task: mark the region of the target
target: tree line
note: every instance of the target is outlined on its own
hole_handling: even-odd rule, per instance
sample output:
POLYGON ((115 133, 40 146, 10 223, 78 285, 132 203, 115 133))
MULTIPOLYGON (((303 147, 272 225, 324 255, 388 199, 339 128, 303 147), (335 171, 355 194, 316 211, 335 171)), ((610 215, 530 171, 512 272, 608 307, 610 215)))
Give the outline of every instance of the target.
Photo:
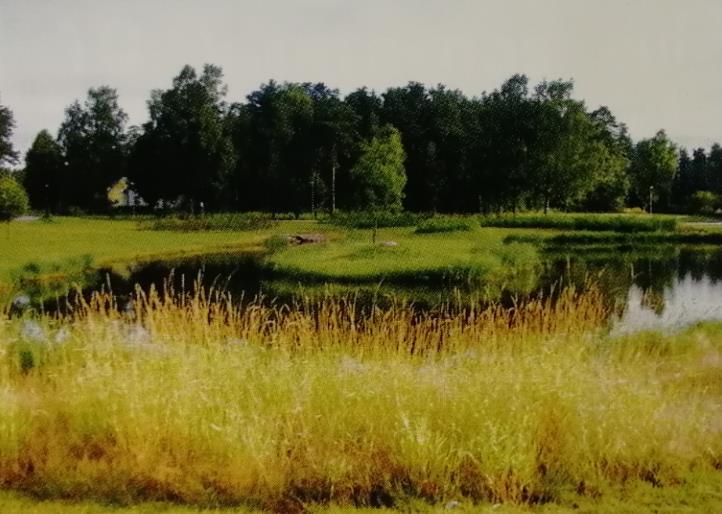
MULTIPOLYGON (((108 209, 108 188, 124 176, 149 206, 181 210, 294 212, 345 209, 404 209, 423 212, 490 212, 541 209, 608 211, 626 206, 649 207, 650 200, 659 210, 716 210, 722 190, 722 148, 680 150, 662 130, 648 139, 633 142, 626 127, 605 106, 592 110, 573 96, 573 81, 543 81, 532 87, 525 75, 513 75, 494 91, 473 98, 441 85, 430 87, 414 82, 379 93, 361 87, 344 97, 323 83, 266 83, 248 95, 244 102, 228 102, 221 67, 206 64, 200 72, 186 65, 166 90, 154 90, 148 101, 148 122, 130 127, 116 90, 107 86, 90 89, 85 100, 71 103, 55 136, 45 129, 39 133, 26 155, 22 179, 33 207, 58 212, 102 212, 108 209)), ((16 162, 18 157, 9 143, 13 113, 3 107, 0 111, 0 161, 16 162)))

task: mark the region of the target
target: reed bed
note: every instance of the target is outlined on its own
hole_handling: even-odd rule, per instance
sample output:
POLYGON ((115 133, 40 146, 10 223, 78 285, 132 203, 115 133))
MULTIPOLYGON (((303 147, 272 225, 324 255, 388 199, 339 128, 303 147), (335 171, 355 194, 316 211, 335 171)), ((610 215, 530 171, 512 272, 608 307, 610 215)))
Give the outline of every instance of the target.
POLYGON ((711 473, 722 465, 721 338, 715 330, 686 336, 682 345, 655 335, 612 342, 605 335, 606 308, 600 293, 566 290, 556 298, 542 298, 514 306, 447 307, 425 314, 402 302, 388 309, 358 305, 353 298, 300 301, 294 308, 232 298, 226 294, 195 288, 193 293, 141 291, 125 306, 109 294, 97 294, 62 317, 0 314, 0 486, 41 496, 120 502, 159 500, 205 505, 246 505, 278 512, 299 512, 311 504, 393 506, 407 497, 431 502, 463 501, 526 504, 566 501, 570 494, 597 497, 630 482, 649 482, 662 487, 682 483, 689 473, 711 473))

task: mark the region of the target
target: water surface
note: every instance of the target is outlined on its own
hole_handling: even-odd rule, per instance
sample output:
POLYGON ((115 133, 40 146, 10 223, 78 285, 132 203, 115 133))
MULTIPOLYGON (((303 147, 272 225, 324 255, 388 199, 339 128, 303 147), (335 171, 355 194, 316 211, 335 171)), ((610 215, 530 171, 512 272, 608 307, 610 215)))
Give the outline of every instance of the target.
POLYGON ((612 321, 615 334, 643 330, 675 330, 701 321, 722 320, 722 248, 706 246, 661 245, 635 248, 613 245, 575 246, 548 246, 539 248, 539 264, 516 284, 459 283, 443 283, 393 284, 380 277, 377 284, 329 283, 308 283, 285 275, 264 264, 259 256, 223 254, 140 264, 123 274, 104 269, 88 291, 109 288, 122 299, 129 297, 137 283, 142 289, 172 287, 177 291, 190 290, 195 280, 200 278, 204 286, 228 291, 236 298, 251 299, 259 295, 279 303, 292 303, 299 293, 305 295, 324 294, 357 295, 359 303, 385 304, 403 297, 420 309, 432 309, 443 303, 461 304, 473 301, 498 301, 508 304, 539 295, 553 295, 567 285, 582 290, 592 284, 601 289, 610 308, 615 314, 612 321))

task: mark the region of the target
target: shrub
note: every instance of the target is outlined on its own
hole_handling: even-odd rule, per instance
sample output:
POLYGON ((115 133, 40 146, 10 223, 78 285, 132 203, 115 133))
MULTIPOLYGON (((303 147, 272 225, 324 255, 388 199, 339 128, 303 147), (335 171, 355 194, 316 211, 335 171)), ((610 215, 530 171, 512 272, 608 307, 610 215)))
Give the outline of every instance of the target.
POLYGON ((710 215, 714 214, 717 209, 720 205, 720 196, 710 191, 697 191, 690 197, 690 209, 692 213, 699 214, 710 215))
POLYGON ((264 247, 270 252, 276 252, 282 250, 288 246, 288 237, 280 235, 274 235, 264 241, 264 247))
POLYGON ((0 221, 8 222, 12 219, 25 213, 29 206, 29 202, 28 197, 24 189, 16 180, 9 176, 4 176, 0 178, 0 221))

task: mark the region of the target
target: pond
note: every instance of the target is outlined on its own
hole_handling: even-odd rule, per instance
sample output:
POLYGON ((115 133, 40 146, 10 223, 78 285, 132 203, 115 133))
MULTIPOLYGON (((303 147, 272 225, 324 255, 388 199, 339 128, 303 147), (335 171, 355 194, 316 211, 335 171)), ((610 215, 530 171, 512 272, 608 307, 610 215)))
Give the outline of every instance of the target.
POLYGON ((592 282, 600 288, 609 302, 615 306, 615 315, 613 321, 613 333, 620 334, 645 330, 674 330, 704 321, 722 320, 722 248, 714 246, 686 245, 664 245, 636 248, 613 245, 590 246, 548 247, 544 250, 545 272, 539 283, 540 287, 550 283, 554 278, 562 277, 563 283, 582 288, 592 282))
MULTIPOLYGON (((137 285, 145 290, 153 284, 156 288, 171 287, 176 291, 191 290, 195 281, 200 279, 205 286, 230 292, 236 299, 252 299, 258 295, 278 303, 291 303, 298 295, 355 294, 360 305, 372 303, 379 305, 404 298, 420 309, 432 309, 442 303, 461 303, 473 301, 500 301, 509 305, 525 298, 541 295, 553 295, 564 287, 572 286, 580 290, 592 286, 600 288, 614 315, 612 321, 614 333, 644 330, 681 328, 701 321, 722 320, 722 247, 686 245, 661 245, 645 247, 628 247, 616 245, 546 245, 539 248, 539 262, 533 271, 525 270, 524 286, 506 283, 493 288, 484 283, 458 284, 421 282, 417 284, 388 284, 380 277, 377 284, 365 284, 304 282, 290 278, 264 264, 259 256, 224 254, 138 264, 125 274, 103 269, 97 276, 96 283, 85 292, 109 287, 121 300, 128 297, 137 285)), ((46 302, 48 310, 58 309, 60 302, 46 302)))

